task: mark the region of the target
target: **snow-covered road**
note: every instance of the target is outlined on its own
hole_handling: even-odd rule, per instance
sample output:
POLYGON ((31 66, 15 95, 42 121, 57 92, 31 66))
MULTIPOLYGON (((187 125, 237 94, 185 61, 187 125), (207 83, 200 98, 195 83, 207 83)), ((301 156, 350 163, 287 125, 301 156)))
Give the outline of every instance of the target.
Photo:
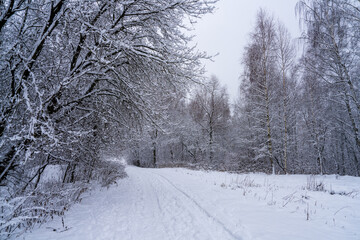
POLYGON ((63 219, 58 218, 21 237, 25 239, 84 239, 88 240, 95 239, 143 240, 150 239, 158 240, 163 239, 270 239, 360 239, 360 227, 359 208, 352 205, 359 203, 359 198, 337 196, 349 201, 341 205, 350 208, 348 212, 340 207, 340 211, 346 212, 346 221, 340 218, 328 223, 328 211, 338 210, 339 206, 326 205, 326 200, 322 201, 323 197, 318 197, 314 206, 309 211, 311 218, 308 222, 302 208, 309 209, 309 202, 305 205, 296 202, 296 192, 292 196, 293 190, 302 184, 306 184, 306 176, 295 176, 294 184, 290 183, 285 188, 281 187, 282 177, 260 175, 246 183, 246 177, 240 181, 239 176, 235 176, 225 173, 211 173, 181 169, 145 169, 133 167, 127 167, 128 178, 121 180, 109 189, 96 190, 67 212, 63 219), (240 183, 245 182, 242 189, 234 187, 235 182, 240 183), (296 186, 296 181, 303 181, 296 186), (315 213, 323 209, 323 213, 315 213), (283 194, 279 189, 285 189, 283 194), (51 229, 58 229, 57 233, 51 229), (274 181, 273 185, 268 182, 274 181))

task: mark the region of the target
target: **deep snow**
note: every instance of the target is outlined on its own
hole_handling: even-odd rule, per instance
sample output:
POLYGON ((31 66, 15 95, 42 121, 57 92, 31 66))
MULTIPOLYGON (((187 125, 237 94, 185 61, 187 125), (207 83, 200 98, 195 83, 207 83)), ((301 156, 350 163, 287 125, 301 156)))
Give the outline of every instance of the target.
POLYGON ((344 176, 321 176, 311 177, 304 175, 275 176, 263 174, 235 174, 216 172, 195 171, 184 169, 146 169, 128 166, 126 170, 129 176, 108 189, 98 189, 83 197, 82 201, 71 208, 63 218, 59 217, 21 236, 20 239, 46 240, 51 239, 115 239, 124 240, 128 239, 141 240, 152 239, 156 240, 163 239, 269 239, 360 239, 360 178, 344 176))

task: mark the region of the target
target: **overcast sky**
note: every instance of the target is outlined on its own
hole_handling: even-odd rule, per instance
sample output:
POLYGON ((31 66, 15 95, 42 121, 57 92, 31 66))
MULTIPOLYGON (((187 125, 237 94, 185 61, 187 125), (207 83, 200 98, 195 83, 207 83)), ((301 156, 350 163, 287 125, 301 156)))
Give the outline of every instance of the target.
POLYGON ((220 54, 214 58, 214 62, 206 61, 206 75, 209 76, 213 74, 217 76, 222 84, 227 86, 231 104, 237 96, 240 82, 239 78, 242 72, 241 65, 241 59, 244 48, 250 40, 249 33, 253 30, 257 12, 260 8, 264 8, 277 19, 284 23, 294 39, 300 36, 299 22, 295 14, 295 6, 298 0, 220 0, 216 5, 216 10, 213 14, 205 15, 195 26, 193 34, 197 36, 193 39, 197 43, 199 49, 206 52, 211 55, 220 54))

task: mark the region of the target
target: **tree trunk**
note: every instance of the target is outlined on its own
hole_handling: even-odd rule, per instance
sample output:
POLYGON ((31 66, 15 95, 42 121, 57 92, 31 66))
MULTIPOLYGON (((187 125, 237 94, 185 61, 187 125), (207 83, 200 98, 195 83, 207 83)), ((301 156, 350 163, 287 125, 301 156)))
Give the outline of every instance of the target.
POLYGON ((153 143, 153 166, 156 167, 157 165, 157 145, 156 147, 157 143, 156 142, 158 133, 157 129, 155 129, 153 143))
POLYGON ((288 132, 287 125, 287 112, 286 91, 286 81, 285 74, 285 70, 283 67, 282 71, 283 93, 283 112, 284 130, 284 137, 283 142, 284 140, 283 153, 283 161, 285 174, 287 174, 287 149, 288 141, 287 130, 288 132))

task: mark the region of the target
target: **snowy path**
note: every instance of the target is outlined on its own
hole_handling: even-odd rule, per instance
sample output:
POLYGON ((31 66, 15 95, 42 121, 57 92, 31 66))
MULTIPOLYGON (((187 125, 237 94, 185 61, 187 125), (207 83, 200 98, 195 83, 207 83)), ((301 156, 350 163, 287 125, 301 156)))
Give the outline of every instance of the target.
MULTIPOLYGON (((290 209, 277 208, 275 203, 272 205, 260 200, 256 201, 256 196, 261 194, 262 189, 258 188, 260 192, 229 189, 225 184, 229 175, 224 173, 210 173, 180 169, 143 169, 129 166, 126 170, 129 177, 119 181, 118 185, 110 188, 94 191, 91 196, 84 197, 81 203, 76 205, 66 213, 63 224, 71 229, 61 232, 53 232, 51 228, 62 229, 61 217, 46 224, 39 229, 34 229, 32 233, 28 233, 21 238, 38 240, 47 239, 98 239, 141 240, 152 239, 156 240, 165 239, 259 239, 359 239, 360 235, 356 228, 360 222, 359 215, 351 215, 350 223, 341 227, 330 227, 322 221, 317 221, 315 217, 313 222, 305 221, 303 213, 291 212, 290 209), (248 196, 251 192, 254 196, 248 196)), ((347 205, 354 204, 351 197, 347 205)), ((319 213, 320 219, 324 218, 319 213)), ((355 201, 360 202, 356 197, 355 201)))

